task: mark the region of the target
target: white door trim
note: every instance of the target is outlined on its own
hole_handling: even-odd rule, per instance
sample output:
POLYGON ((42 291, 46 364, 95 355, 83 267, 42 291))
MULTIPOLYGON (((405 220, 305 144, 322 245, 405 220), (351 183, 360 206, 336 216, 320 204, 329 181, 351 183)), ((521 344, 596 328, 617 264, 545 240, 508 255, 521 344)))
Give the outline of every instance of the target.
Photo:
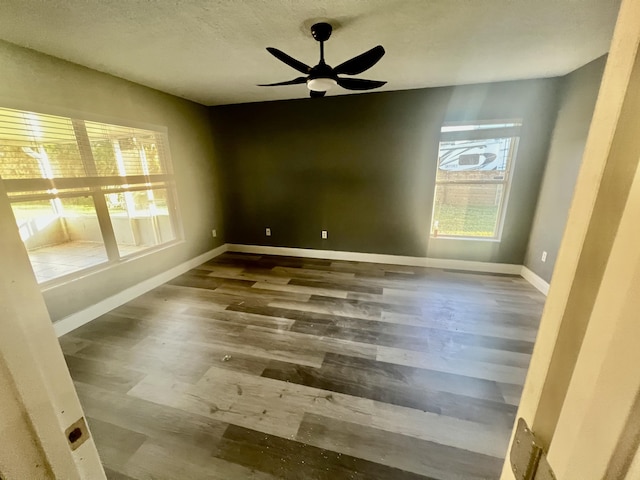
MULTIPOLYGON (((106 479, 94 442, 88 431, 84 427, 77 448, 73 449, 65 431, 78 423, 84 416, 42 295, 29 261, 27 252, 15 226, 15 218, 8 202, 0 202, 0 262, 3 266, 0 278, 0 387, 2 400, 9 406, 3 410, 4 404, 0 406, 0 435, 3 445, 0 449, 0 466, 3 478, 52 478, 70 480, 90 479, 101 480, 106 479), (22 449, 17 456, 12 450, 18 445, 36 447, 22 449)), ((7 196, 4 186, 0 181, 0 198, 7 196)))

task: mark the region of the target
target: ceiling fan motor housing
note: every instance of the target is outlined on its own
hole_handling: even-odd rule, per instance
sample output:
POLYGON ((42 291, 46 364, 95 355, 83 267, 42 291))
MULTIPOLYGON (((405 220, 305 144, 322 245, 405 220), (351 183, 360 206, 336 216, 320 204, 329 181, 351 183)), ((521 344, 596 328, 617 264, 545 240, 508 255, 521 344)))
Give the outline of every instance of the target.
POLYGON ((312 35, 314 39, 320 42, 326 41, 330 38, 332 31, 332 27, 329 23, 323 22, 312 25, 311 30, 312 35))
POLYGON ((326 78, 330 78, 335 80, 339 77, 335 73, 332 67, 323 62, 316 66, 312 67, 309 72, 309 79, 326 78))

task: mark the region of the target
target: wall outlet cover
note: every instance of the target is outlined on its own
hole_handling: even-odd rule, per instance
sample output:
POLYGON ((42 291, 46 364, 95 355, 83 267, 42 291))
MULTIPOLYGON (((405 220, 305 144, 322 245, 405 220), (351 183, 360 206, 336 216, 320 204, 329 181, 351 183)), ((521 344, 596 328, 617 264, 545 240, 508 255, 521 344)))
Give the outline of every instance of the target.
POLYGON ((542 262, 546 262, 547 254, 547 252, 545 251, 542 252, 541 260, 542 262))
POLYGON ((217 233, 216 229, 212 229, 212 237, 215 237, 213 238, 217 237, 217 233))
POLYGON ((328 237, 328 231, 324 230, 322 230, 321 234, 321 238, 323 239, 327 239, 328 237))
POLYGON ((271 236, 271 230, 270 228, 266 228, 265 231, 266 236, 271 236))

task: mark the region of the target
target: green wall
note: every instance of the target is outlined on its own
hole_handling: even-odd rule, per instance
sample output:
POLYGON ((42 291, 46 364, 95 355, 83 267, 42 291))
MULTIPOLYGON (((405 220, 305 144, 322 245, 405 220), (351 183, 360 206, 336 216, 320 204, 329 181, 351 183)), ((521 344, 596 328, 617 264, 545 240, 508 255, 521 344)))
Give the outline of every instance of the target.
POLYGON ((231 243, 280 246, 473 260, 522 264, 524 257, 552 127, 555 119, 557 78, 481 85, 427 89, 212 107, 210 112, 224 179, 226 241, 231 243), (440 126, 446 121, 512 119, 523 119, 523 128, 503 234, 501 242, 460 240, 429 239, 430 224, 440 126), (322 241, 320 231, 327 229, 330 237, 322 241), (265 237, 265 227, 272 228, 272 237, 265 237))
POLYGON ((562 78, 562 88, 559 100, 559 112, 552 138, 545 172, 524 264, 531 270, 546 281, 550 282, 564 231, 582 158, 606 60, 606 57, 602 57, 562 78), (543 250, 547 252, 546 262, 540 261, 543 250))
POLYGON ((523 263, 559 101, 561 110, 526 264, 544 278, 550 278, 554 253, 562 233, 570 196, 599 81, 603 59, 564 78, 341 96, 206 108, 186 100, 0 41, 0 106, 64 115, 75 113, 125 123, 164 125, 168 130, 185 241, 147 256, 131 260, 42 292, 53 320, 59 320, 226 242, 459 259, 519 264, 523 263), (442 122, 505 119, 522 118, 523 130, 501 242, 436 239, 429 238, 439 132, 442 122), (541 247, 549 250, 551 259, 542 270, 534 263, 541 247), (565 201, 561 209, 555 209, 559 193, 565 201), (319 238, 322 229, 330 231, 328 240, 319 238), (264 228, 271 227, 273 236, 266 238, 264 228), (218 238, 211 239, 212 227, 218 230, 218 238), (572 160, 561 161, 568 150, 572 160))
MULTIPOLYGON (((55 321, 81 310, 212 249, 223 242, 222 216, 219 179, 214 144, 211 134, 208 108, 203 106, 105 74, 7 43, 0 41, 0 106, 63 115, 76 114, 115 123, 151 124, 168 127, 170 152, 174 169, 179 208, 184 229, 184 241, 151 254, 122 262, 105 269, 58 286, 46 289, 43 293, 51 318, 55 321), (218 238, 212 239, 211 228, 218 228, 218 238)), ((7 202, 6 196, 1 195, 0 202, 7 202)), ((3 271, 1 275, 11 275, 12 272, 3 271)))

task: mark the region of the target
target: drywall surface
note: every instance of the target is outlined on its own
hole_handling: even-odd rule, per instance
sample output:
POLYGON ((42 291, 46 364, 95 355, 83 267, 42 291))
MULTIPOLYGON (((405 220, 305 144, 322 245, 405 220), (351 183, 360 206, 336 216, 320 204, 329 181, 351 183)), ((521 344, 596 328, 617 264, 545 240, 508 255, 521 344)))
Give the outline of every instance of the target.
POLYGON ((525 252, 556 111, 556 78, 458 87, 453 87, 237 105, 210 108, 224 174, 226 240, 231 243, 267 245, 522 264, 525 252), (429 238, 440 128, 444 121, 501 120, 522 118, 523 128, 501 242, 429 238), (321 230, 328 230, 328 239, 321 239, 321 230), (264 235, 267 227, 271 228, 271 237, 264 235))
POLYGON ((544 175, 524 264, 531 270, 546 281, 550 283, 565 226, 584 149, 607 57, 602 57, 563 78, 558 115, 551 142, 547 164, 544 175), (546 263, 541 261, 542 251, 547 251, 546 263))
MULTIPOLYGON (((0 41, 0 106, 61 115, 77 115, 95 120, 136 126, 155 125, 168 128, 169 141, 185 241, 152 254, 116 264, 104 270, 44 291, 45 302, 54 321, 81 310, 144 280, 178 265, 223 243, 224 236, 221 218, 220 189, 216 167, 215 152, 207 109, 203 106, 120 79, 0 41), (217 239, 212 238, 211 231, 215 227, 218 231, 217 239)), ((4 196, 0 202, 8 201, 4 196)))
POLYGON ((50 479, 54 478, 49 466, 43 461, 45 457, 36 442, 23 405, 19 401, 10 376, 4 364, 0 360, 0 400, 3 411, 0 417, 0 434, 3 439, 12 439, 3 443, 3 447, 0 451, 0 478, 35 478, 50 479))
POLYGON ((564 75, 607 51, 621 0, 537 0, 533 1, 493 0, 299 0, 82 1, 56 0, 5 1, 0 18, 0 35, 2 39, 208 105, 217 105, 305 97, 305 86, 289 88, 255 88, 255 84, 277 82, 294 78, 296 73, 264 51, 266 46, 276 47, 311 66, 319 61, 319 46, 310 35, 310 26, 321 18, 333 23, 333 34, 326 46, 326 62, 334 66, 381 43, 389 51, 385 58, 362 76, 389 81, 382 89, 395 90, 564 75))

